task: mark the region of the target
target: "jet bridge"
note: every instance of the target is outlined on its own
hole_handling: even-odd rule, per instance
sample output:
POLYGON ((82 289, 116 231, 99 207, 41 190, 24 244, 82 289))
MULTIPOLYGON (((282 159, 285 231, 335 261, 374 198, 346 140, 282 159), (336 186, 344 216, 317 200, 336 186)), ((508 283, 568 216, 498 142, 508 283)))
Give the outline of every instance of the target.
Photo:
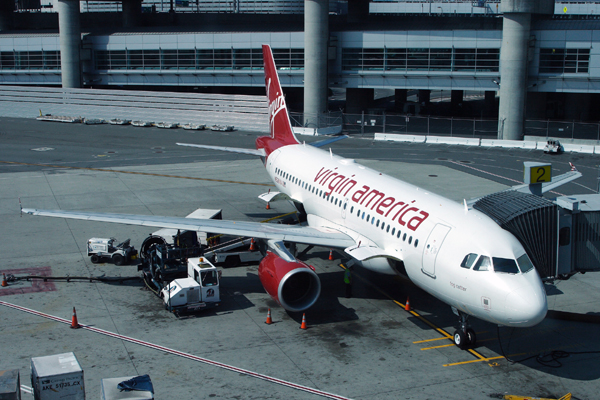
POLYGON ((564 196, 552 201, 530 193, 510 190, 492 194, 479 199, 473 204, 473 208, 483 212, 512 234, 521 242, 543 280, 566 279, 577 272, 600 271, 600 194, 564 196))

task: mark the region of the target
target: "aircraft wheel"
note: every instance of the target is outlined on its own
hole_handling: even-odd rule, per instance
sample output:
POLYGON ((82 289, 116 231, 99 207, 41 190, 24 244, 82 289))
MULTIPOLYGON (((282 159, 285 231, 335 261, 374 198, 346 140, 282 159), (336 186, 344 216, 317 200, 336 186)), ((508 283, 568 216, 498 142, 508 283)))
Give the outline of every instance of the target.
POLYGON ((461 349, 465 349, 467 345, 467 337, 464 332, 460 330, 456 330, 454 334, 454 342, 457 347, 461 349))
POLYGON ((468 344, 473 347, 476 343, 476 335, 474 330, 470 328, 468 328, 466 333, 467 333, 468 344))

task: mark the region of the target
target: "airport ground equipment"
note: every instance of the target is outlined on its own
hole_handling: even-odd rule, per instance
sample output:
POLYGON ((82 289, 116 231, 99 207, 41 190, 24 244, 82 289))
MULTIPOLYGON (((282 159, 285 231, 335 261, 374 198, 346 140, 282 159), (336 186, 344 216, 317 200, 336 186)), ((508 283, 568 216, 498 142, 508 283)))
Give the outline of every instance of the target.
POLYGON ((547 143, 544 148, 544 153, 555 154, 560 154, 564 152, 564 148, 561 144, 559 140, 554 139, 551 139, 547 140, 547 143))
POLYGON ((236 238, 236 239, 207 248, 203 254, 204 257, 212 261, 213 263, 222 265, 225 267, 235 267, 245 263, 258 263, 265 255, 256 249, 251 249, 251 238, 236 238))
POLYGON ((520 241, 543 280, 566 279, 579 272, 600 271, 600 235, 597 230, 600 223, 600 194, 560 196, 553 200, 542 197, 542 185, 547 184, 542 178, 551 176, 550 164, 525 163, 526 168, 525 181, 529 190, 508 190, 485 196, 475 202, 472 207, 489 216, 503 228, 509 231, 520 241), (540 175, 536 176, 538 170, 540 175))
POLYGON ((62 399, 85 400, 84 372, 73 352, 31 358, 31 382, 35 400, 55 400, 62 399))
POLYGON ((0 399, 5 400, 21 400, 20 381, 20 376, 18 368, 13 370, 6 370, 0 371, 0 399))
POLYGON ((187 271, 188 277, 179 279, 175 279, 164 286, 160 293, 166 308, 170 311, 178 313, 182 311, 190 312, 197 311, 218 306, 220 302, 219 280, 220 274, 216 267, 203 257, 187 259, 187 271))
POLYGON ((130 245, 130 238, 124 241, 115 245, 116 241, 116 238, 90 238, 87 243, 88 255, 91 259, 91 263, 98 263, 102 261, 102 259, 111 259, 115 265, 121 265, 132 262, 137 259, 138 252, 134 247, 130 245))

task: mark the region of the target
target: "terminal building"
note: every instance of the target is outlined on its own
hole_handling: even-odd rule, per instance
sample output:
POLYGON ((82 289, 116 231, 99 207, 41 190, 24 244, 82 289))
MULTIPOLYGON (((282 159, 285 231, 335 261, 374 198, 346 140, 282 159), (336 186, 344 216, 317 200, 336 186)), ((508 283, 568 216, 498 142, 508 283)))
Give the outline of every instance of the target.
POLYGON ((394 90, 396 111, 418 113, 419 105, 429 103, 431 91, 446 91, 453 105, 461 105, 466 92, 479 92, 484 99, 486 116, 498 116, 498 138, 522 139, 525 118, 598 121, 600 113, 595 107, 600 93, 600 4, 591 2, 555 2, 551 0, 454 1, 450 2, 338 0, 228 0, 154 0, 90 1, 68 0, 0 0, 0 85, 38 85, 71 88, 123 88, 127 89, 201 91, 216 93, 262 94, 264 90, 261 44, 271 44, 284 90, 293 108, 302 108, 307 126, 327 110, 327 96, 333 90, 345 90, 346 112, 359 112, 372 106, 375 89, 394 90), (411 104, 406 97, 417 92, 418 102, 411 104))

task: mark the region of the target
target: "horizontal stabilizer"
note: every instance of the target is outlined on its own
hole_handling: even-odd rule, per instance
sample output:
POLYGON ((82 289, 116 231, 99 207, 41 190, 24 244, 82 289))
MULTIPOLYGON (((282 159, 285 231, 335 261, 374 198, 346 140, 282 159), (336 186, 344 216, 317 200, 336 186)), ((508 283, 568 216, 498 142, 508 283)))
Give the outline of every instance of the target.
POLYGON ((348 135, 340 135, 342 136, 337 136, 329 138, 324 140, 311 143, 310 144, 311 146, 319 148, 338 141, 341 140, 345 139, 349 137, 348 135))
POLYGON ((272 192, 264 193, 258 196, 258 198, 266 202, 270 202, 284 200, 290 200, 290 198, 287 194, 279 192, 274 191, 272 192))
POLYGON ((177 145, 191 147, 216 150, 235 153, 246 154, 264 157, 266 156, 264 149, 250 149, 230 147, 215 146, 205 145, 192 144, 180 143, 176 143, 177 145))

